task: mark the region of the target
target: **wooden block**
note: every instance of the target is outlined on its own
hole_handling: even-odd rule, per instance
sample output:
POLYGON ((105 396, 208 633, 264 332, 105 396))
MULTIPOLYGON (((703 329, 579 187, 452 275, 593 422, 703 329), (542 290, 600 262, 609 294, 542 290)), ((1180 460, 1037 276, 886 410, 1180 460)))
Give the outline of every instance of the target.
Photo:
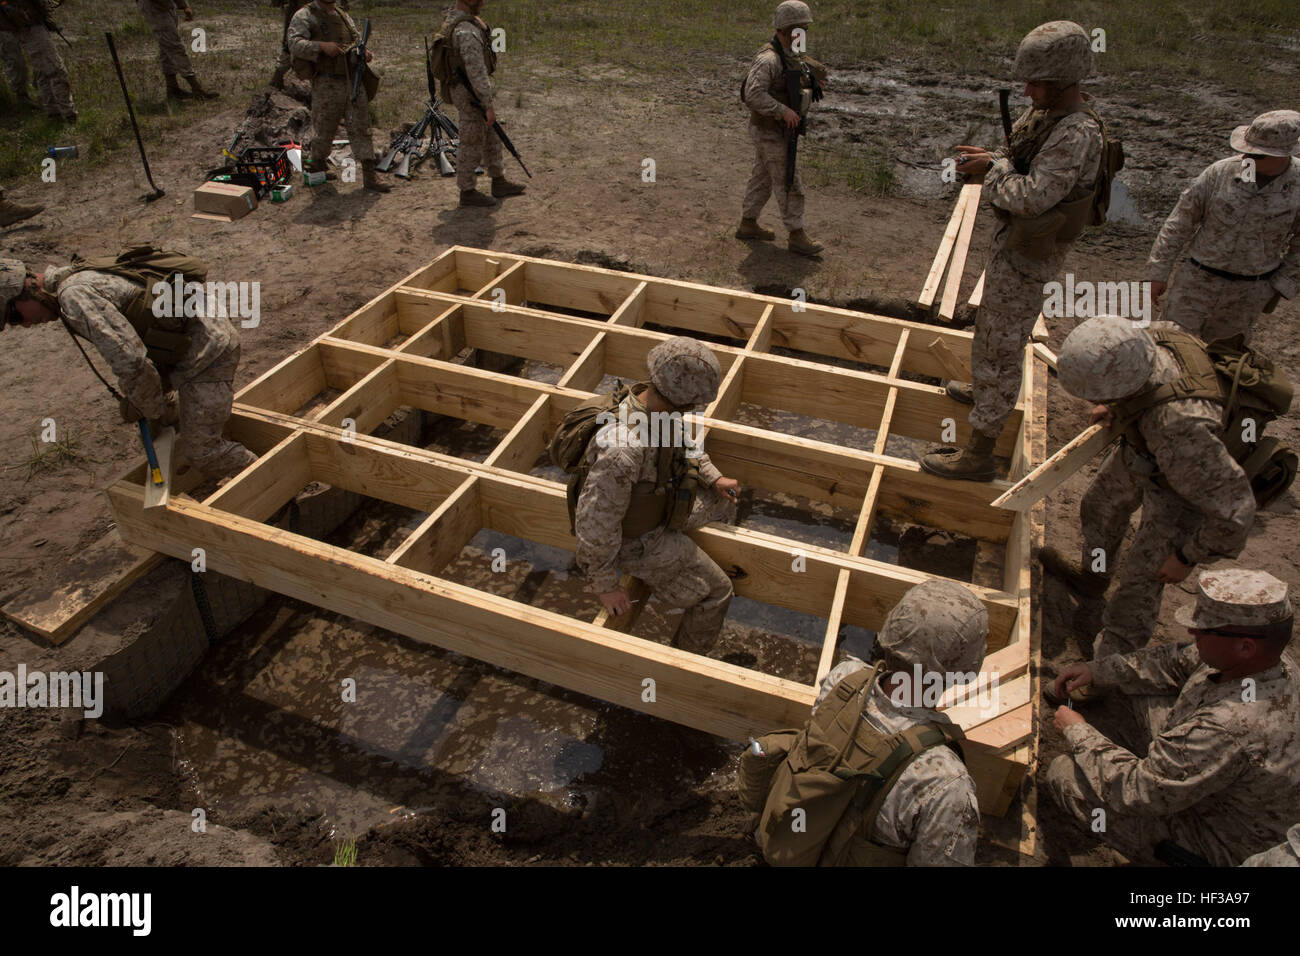
POLYGON ((958 358, 941 338, 933 338, 926 348, 935 358, 943 368, 944 374, 948 379, 959 381, 965 381, 969 379, 969 367, 958 358))

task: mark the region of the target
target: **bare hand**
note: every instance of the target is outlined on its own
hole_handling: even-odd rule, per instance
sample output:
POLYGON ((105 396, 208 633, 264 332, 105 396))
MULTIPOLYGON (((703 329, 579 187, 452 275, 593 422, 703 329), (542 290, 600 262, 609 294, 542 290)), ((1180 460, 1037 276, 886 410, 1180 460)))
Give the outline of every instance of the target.
POLYGON ((619 616, 627 613, 631 607, 631 602, 626 588, 621 587, 614 591, 598 594, 602 604, 611 616, 619 616))
POLYGON ((959 156, 957 166, 960 172, 967 175, 978 176, 983 174, 993 162, 992 154, 980 147, 962 145, 957 147, 959 156))
POLYGON ((485 121, 489 127, 495 125, 497 121, 497 119, 494 108, 488 107, 485 112, 485 121))
POLYGON ((186 21, 192 21, 194 18, 194 14, 193 9, 187 6, 184 12, 186 21))
POLYGON ((1060 697, 1066 697, 1069 692, 1091 685, 1093 678, 1092 669, 1088 663, 1076 663, 1067 666, 1060 671, 1053 685, 1054 693, 1060 697))
POLYGON ((1151 300, 1152 304, 1158 304, 1160 299, 1167 289, 1167 283, 1162 281, 1153 281, 1149 282, 1151 300))
POLYGON ((797 129, 801 121, 799 114, 794 110, 787 108, 782 120, 787 130, 793 131, 797 129))
POLYGON ((1192 566, 1183 564, 1176 554, 1170 554, 1156 574, 1156 579, 1166 584, 1182 582, 1191 572, 1192 566))
POLYGON ((1114 416, 1113 411, 1106 405, 1100 404, 1093 407, 1091 412, 1089 421, 1089 425, 1101 424, 1107 427, 1111 426, 1114 422, 1114 416))
POLYGON ((320 53, 332 57, 337 57, 343 53, 343 49, 340 44, 332 41, 320 41, 320 53))
POLYGON ((714 484, 713 489, 720 497, 725 497, 735 500, 738 498, 739 490, 739 484, 738 480, 730 478, 722 477, 714 484))
POLYGON ((1054 725, 1059 732, 1063 732, 1065 728, 1069 726, 1087 723, 1086 719, 1076 711, 1066 706, 1061 706, 1057 708, 1054 717, 1054 725))
POLYGON ((366 49, 365 54, 367 64, 373 60, 373 53, 370 49, 366 49))

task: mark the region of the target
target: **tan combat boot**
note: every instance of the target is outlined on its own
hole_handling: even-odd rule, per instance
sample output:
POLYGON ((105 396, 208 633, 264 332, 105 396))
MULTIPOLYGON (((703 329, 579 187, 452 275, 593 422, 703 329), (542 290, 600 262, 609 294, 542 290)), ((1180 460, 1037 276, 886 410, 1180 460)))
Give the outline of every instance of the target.
POLYGON ((824 249, 823 245, 814 241, 803 229, 790 231, 788 247, 791 252, 810 257, 819 255, 824 249))
POLYGON ((363 188, 370 191, 381 193, 389 193, 393 187, 378 180, 376 170, 376 164, 374 160, 366 161, 361 164, 363 172, 363 188))
POLYGON ((923 457, 919 463, 925 471, 938 477, 979 481, 990 481, 996 477, 996 466, 993 455, 996 438, 974 429, 965 449, 939 448, 923 457))
POLYGON ((490 208, 500 206, 499 200, 482 193, 475 189, 461 191, 459 203, 461 207, 481 207, 490 208))
POLYGON ((0 197, 0 227, 5 227, 33 217, 37 215, 45 209, 44 205, 26 206, 4 199, 0 197))
POLYGON ((491 193, 494 198, 503 198, 525 194, 526 188, 524 185, 514 183, 509 181, 505 176, 492 178, 491 193))
POLYGON ((1062 580, 1074 590, 1091 597, 1100 597, 1105 594, 1111 581, 1111 573, 1095 572, 1074 560, 1056 548, 1048 546, 1042 549, 1039 555, 1040 561, 1045 570, 1062 580))
POLYGON ((180 87, 176 75, 165 75, 166 87, 166 95, 167 99, 182 100, 192 99, 192 94, 180 87))
POLYGON ((950 380, 945 384, 945 390, 948 397, 963 404, 970 405, 974 405, 974 399, 972 385, 971 383, 954 381, 950 380))
POLYGON ((204 89, 196 75, 191 75, 184 77, 186 81, 193 91, 193 95, 198 98, 210 100, 219 98, 220 94, 215 91, 204 89))
POLYGON ((775 233, 760 226, 757 219, 742 218, 740 225, 735 234, 736 239, 747 240, 775 240, 775 233))

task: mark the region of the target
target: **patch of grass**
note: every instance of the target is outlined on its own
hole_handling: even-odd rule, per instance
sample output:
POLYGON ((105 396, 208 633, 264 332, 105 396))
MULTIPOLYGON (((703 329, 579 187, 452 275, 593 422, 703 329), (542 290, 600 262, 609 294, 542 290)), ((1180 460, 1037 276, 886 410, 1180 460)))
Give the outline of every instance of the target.
POLYGON ((27 468, 27 481, 42 472, 58 470, 67 464, 85 462, 85 457, 70 430, 64 437, 53 442, 43 442, 35 436, 31 437, 32 454, 25 463, 27 468))
POLYGON ((897 188, 893 162, 885 148, 874 144, 845 144, 829 146, 808 146, 801 144, 799 159, 805 177, 812 186, 840 185, 869 196, 881 198, 893 195, 897 188))
POLYGON ((344 867, 351 867, 356 865, 357 856, 356 837, 340 842, 336 845, 334 859, 334 865, 344 867))

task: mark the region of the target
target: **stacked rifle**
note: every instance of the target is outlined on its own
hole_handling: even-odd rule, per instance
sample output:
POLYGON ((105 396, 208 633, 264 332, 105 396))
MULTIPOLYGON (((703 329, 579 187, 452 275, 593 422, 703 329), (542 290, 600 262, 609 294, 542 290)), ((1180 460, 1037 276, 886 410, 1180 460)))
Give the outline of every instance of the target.
POLYGON ((442 176, 455 176, 455 157, 458 145, 459 132, 456 123, 440 110, 441 103, 435 99, 427 108, 420 121, 408 130, 393 137, 388 151, 375 166, 378 172, 392 172, 400 178, 410 178, 412 167, 431 157, 436 157, 442 176))

